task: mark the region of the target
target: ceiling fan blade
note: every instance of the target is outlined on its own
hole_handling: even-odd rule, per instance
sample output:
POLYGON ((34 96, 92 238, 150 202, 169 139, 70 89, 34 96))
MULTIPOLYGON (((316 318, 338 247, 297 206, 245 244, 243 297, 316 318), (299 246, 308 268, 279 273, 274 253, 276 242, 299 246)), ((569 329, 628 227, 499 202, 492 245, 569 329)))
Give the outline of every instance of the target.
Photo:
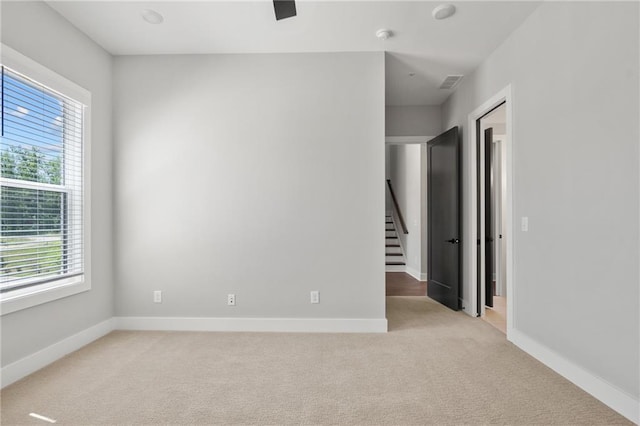
POLYGON ((276 17, 276 20, 280 20, 291 17, 296 16, 296 8, 294 0, 273 0, 275 13, 276 17))

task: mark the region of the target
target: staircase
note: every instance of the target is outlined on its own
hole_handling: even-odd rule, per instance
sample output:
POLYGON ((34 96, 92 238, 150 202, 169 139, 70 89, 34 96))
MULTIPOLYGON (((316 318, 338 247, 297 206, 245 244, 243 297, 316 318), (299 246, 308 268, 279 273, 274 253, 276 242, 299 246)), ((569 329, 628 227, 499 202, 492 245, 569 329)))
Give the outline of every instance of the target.
POLYGON ((386 257, 385 255, 386 271, 389 272, 404 272, 406 263, 393 218, 390 216, 386 216, 385 223, 386 236, 385 243, 385 249, 386 257))

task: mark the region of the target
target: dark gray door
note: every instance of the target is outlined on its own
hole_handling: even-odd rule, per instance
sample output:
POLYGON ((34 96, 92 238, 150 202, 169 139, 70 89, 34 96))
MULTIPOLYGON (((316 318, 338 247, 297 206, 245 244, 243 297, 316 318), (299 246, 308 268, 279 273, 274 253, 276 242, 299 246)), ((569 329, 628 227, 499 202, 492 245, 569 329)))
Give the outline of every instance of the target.
POLYGON ((428 219, 428 272, 427 295, 454 310, 459 310, 461 306, 460 291, 460 252, 461 248, 460 217, 460 148, 458 127, 454 127, 427 143, 428 156, 427 177, 428 219))
POLYGON ((485 305, 493 308, 493 299, 495 288, 493 279, 494 261, 494 248, 492 214, 492 189, 493 151, 492 147, 493 143, 493 128, 488 128, 484 130, 485 148, 485 181, 484 185, 485 189, 485 258, 485 305))

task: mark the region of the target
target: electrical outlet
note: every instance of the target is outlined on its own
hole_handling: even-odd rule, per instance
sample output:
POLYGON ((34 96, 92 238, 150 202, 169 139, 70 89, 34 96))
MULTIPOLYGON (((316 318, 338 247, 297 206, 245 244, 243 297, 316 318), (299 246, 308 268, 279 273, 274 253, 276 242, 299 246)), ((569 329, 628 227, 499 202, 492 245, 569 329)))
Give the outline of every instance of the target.
POLYGON ((227 298, 227 302, 228 306, 234 306, 236 305, 236 301, 235 294, 228 294, 227 298))
POLYGON ((158 290, 153 292, 153 299, 154 303, 162 303, 162 291, 158 290))
POLYGON ((315 304, 316 304, 320 303, 319 298, 319 291, 311 291, 310 294, 310 303, 315 304))

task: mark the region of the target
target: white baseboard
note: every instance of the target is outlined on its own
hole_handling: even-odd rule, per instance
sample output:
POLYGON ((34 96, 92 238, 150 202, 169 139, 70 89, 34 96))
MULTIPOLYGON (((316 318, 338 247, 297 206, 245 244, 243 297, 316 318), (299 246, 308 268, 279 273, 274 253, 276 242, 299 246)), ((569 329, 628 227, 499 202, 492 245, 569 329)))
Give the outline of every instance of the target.
POLYGON ((532 339, 516 329, 510 329, 508 336, 510 341, 523 350, 550 368, 631 421, 638 424, 640 420, 640 402, 632 396, 612 385, 606 381, 563 357, 547 347, 532 339))
MULTIPOLYGON (((104 321, 4 367, 0 370, 0 383, 3 388, 67 355, 116 329, 129 330, 211 331, 301 332, 366 333, 387 333, 387 319, 381 319, 267 318, 194 318, 172 317, 115 317, 104 321)), ((570 361, 516 329, 510 328, 508 336, 511 342, 538 360, 636 424, 640 422, 640 401, 597 376, 570 361)))
POLYGON ((410 275, 414 278, 419 281, 427 281, 426 273, 421 273, 417 270, 408 266, 407 266, 405 272, 410 275))
POLYGON ((331 333, 387 333, 387 319, 342 319, 306 318, 201 318, 179 317, 115 317, 115 328, 122 330, 155 330, 178 331, 189 331, 268 332, 308 332, 331 333))
POLYGON ((27 356, 4 367, 0 370, 0 384, 3 388, 43 368, 70 353, 100 338, 114 330, 159 330, 182 331, 245 331, 268 332, 307 332, 330 333, 387 333, 387 319, 327 319, 319 318, 313 319, 291 318, 202 318, 148 317, 113 317, 27 356))
POLYGON ((111 318, 78 333, 66 338, 43 349, 10 364, 2 368, 0 374, 0 379, 1 387, 3 388, 50 364, 68 354, 75 351, 109 333, 114 330, 114 320, 111 318))

